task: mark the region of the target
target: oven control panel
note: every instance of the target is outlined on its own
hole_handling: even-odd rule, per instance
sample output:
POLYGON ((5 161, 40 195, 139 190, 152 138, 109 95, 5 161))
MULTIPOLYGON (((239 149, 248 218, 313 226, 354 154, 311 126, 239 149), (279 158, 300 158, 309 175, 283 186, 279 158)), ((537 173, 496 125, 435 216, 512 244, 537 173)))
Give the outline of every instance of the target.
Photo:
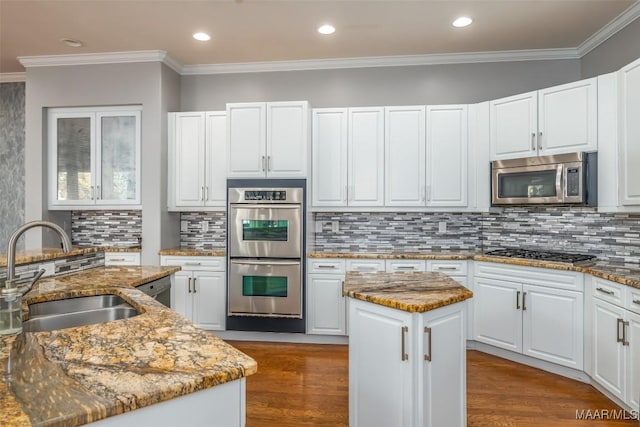
POLYGON ((244 192, 244 200, 249 201, 287 201, 287 192, 282 190, 276 191, 252 190, 248 190, 244 192))

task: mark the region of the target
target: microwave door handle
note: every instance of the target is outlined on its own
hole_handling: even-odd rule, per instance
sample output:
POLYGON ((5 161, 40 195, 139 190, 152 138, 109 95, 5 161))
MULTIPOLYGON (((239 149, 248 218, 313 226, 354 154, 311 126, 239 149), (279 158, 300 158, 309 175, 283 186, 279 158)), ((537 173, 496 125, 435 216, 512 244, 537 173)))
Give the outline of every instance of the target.
POLYGON ((567 183, 566 178, 566 174, 563 173, 564 166, 560 163, 557 167, 556 178, 556 189, 557 197, 559 202, 563 202, 565 198, 566 189, 567 183))

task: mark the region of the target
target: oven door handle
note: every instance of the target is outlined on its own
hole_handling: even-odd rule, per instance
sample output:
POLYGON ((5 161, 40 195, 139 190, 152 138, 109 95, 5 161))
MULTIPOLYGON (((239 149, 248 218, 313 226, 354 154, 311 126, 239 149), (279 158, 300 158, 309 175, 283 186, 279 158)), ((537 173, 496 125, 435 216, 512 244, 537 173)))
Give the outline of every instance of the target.
POLYGON ((247 261, 231 260, 231 264, 254 265, 300 265, 300 261, 255 261, 253 260, 247 261))
POLYGON ((258 209, 300 209, 302 205, 298 204, 287 204, 267 203, 264 204, 230 204, 231 209, 232 208, 258 209))

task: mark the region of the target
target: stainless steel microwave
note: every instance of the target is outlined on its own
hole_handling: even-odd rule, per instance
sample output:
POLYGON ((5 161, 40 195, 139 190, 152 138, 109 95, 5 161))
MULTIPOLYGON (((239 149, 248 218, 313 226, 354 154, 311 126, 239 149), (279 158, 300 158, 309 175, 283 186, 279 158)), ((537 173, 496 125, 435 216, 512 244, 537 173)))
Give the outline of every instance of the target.
POLYGON ((536 205, 540 204, 597 206, 597 153, 572 153, 567 154, 495 161, 491 161, 491 198, 493 206, 516 205, 536 205))

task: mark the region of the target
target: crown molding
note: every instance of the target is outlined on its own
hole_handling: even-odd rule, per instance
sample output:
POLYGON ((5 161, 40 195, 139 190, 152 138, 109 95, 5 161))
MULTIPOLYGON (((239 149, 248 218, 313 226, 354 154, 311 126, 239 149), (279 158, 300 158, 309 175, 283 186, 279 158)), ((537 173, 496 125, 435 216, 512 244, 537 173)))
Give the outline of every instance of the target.
POLYGON ((64 55, 28 56, 17 57, 19 61, 25 68, 38 67, 105 64, 122 63, 157 62, 162 62, 180 74, 182 65, 167 54, 167 52, 159 50, 150 50, 147 51, 111 52, 64 55))
POLYGON ((14 73, 0 73, 0 83, 25 82, 26 80, 26 73, 24 72, 16 72, 14 73))
POLYGON ((629 24, 640 17, 640 1, 637 1, 602 28, 594 33, 577 47, 576 49, 580 57, 581 58, 603 43, 618 32, 624 28, 629 24))
POLYGON ((237 63, 190 65, 183 66, 182 75, 219 74, 284 71, 318 70, 356 68, 431 65, 492 62, 526 61, 568 59, 579 59, 576 49, 572 48, 560 49, 521 50, 448 54, 409 55, 405 56, 390 56, 346 58, 307 60, 237 63))

